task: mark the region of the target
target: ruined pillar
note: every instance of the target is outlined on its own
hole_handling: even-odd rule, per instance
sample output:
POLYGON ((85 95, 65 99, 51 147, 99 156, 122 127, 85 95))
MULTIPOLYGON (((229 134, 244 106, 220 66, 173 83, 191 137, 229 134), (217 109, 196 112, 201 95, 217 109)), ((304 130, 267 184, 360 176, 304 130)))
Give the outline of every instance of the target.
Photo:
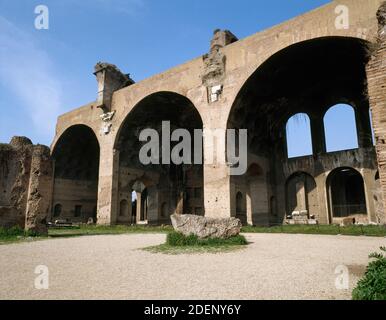
POLYGON ((101 143, 100 156, 100 162, 98 186, 98 206, 97 225, 112 225, 116 223, 117 219, 118 202, 119 162, 119 151, 112 148, 112 143, 105 142, 101 143))
POLYGON ((332 219, 330 217, 330 210, 332 210, 330 203, 332 201, 328 201, 331 199, 330 191, 330 187, 327 184, 327 178, 328 174, 323 173, 315 177, 315 181, 317 188, 318 199, 319 207, 319 211, 317 215, 317 219, 319 224, 328 224, 332 223, 332 219))
POLYGON ((136 222, 137 224, 142 221, 141 217, 142 209, 142 192, 138 191, 136 191, 137 204, 136 207, 136 222))
POLYGON ((184 192, 179 192, 177 195, 177 199, 176 214, 177 214, 181 215, 184 214, 184 192))
POLYGON ((226 127, 221 128, 217 124, 221 122, 221 110, 226 106, 227 102, 224 98, 223 92, 226 69, 226 57, 221 48, 237 41, 237 37, 228 30, 215 30, 211 43, 209 54, 203 56, 204 69, 201 76, 203 85, 206 89, 208 94, 208 109, 214 110, 214 108, 219 109, 215 117, 211 116, 209 121, 203 126, 207 129, 220 130, 220 136, 213 140, 204 133, 203 145, 204 155, 204 184, 205 214, 207 217, 220 218, 229 218, 232 214, 232 208, 231 203, 235 198, 235 194, 230 190, 233 190, 229 173, 229 167, 226 162, 225 150, 221 150, 225 145, 225 140, 226 127), (216 158, 215 153, 222 158, 216 158), (208 159, 215 159, 215 161, 208 161, 208 159), (224 143, 224 145, 219 144, 224 143))
POLYGON ((104 62, 100 62, 96 64, 95 69, 94 75, 96 76, 98 84, 98 95, 97 99, 98 107, 102 109, 106 112, 111 111, 112 98, 115 91, 134 84, 134 81, 131 79, 129 74, 123 74, 115 65, 104 62))
POLYGON ((296 209, 301 212, 302 211, 306 211, 307 209, 307 205, 306 192, 305 183, 302 179, 302 181, 298 181, 296 184, 296 193, 297 203, 297 207, 296 209))
MULTIPOLYGON (((368 90, 371 111, 374 131, 376 142, 376 147, 379 170, 381 186, 383 197, 384 208, 386 208, 386 87, 386 34, 386 0, 381 5, 377 13, 378 23, 379 21, 378 40, 372 53, 372 57, 367 66, 368 90)), ((386 223, 386 214, 384 214, 382 223, 386 223)))
POLYGON ((316 155, 326 153, 325 129, 324 126, 323 117, 321 116, 311 116, 310 120, 311 130, 312 142, 313 154, 316 155))
POLYGON ((225 152, 217 152, 218 147, 222 149, 220 140, 225 141, 225 130, 221 130, 223 136, 214 143, 212 139, 204 136, 204 188, 205 210, 205 216, 213 218, 230 218, 235 210, 236 191, 230 175, 230 169, 226 163, 226 157, 225 152), (214 162, 210 160, 215 159, 214 162))
POLYGON ((28 191, 28 195, 25 225, 25 230, 33 232, 40 235, 48 235, 47 222, 47 218, 50 210, 51 200, 51 191, 53 175, 52 174, 52 162, 50 156, 50 149, 45 146, 38 145, 33 147, 30 176, 28 191))
POLYGON ((248 225, 253 225, 253 221, 252 204, 251 191, 249 190, 246 195, 246 207, 247 221, 248 225))
POLYGON ((367 101, 365 101, 358 105, 355 111, 356 123, 358 139, 358 144, 359 148, 369 148, 373 146, 372 137, 372 133, 370 119, 369 109, 369 105, 367 101))
POLYGON ((375 205, 374 200, 374 196, 375 184, 376 182, 374 178, 374 174, 373 170, 369 169, 362 169, 362 174, 364 185, 365 197, 368 220, 370 222, 378 223, 377 218, 375 205))

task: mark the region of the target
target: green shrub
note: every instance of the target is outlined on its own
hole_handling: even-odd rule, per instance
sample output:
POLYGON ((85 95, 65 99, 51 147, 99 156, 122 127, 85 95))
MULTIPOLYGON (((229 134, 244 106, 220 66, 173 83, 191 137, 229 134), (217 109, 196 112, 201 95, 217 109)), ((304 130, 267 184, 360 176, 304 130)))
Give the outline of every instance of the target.
POLYGON ((24 230, 18 226, 14 226, 16 227, 6 228, 0 228, 0 237, 4 238, 8 238, 20 236, 24 236, 24 230))
MULTIPOLYGON (((372 253, 369 258, 376 259, 370 263, 368 267, 365 275, 363 279, 359 281, 357 286, 353 292, 353 300, 386 300, 386 255, 379 253, 372 253)), ((386 247, 382 247, 381 250, 386 253, 386 247)))
POLYGON ((240 235, 232 237, 228 239, 222 239, 212 238, 201 240, 197 236, 193 235, 185 236, 181 233, 175 232, 170 232, 167 236, 167 245, 179 247, 190 246, 227 246, 248 245, 247 241, 244 236, 240 235))
POLYGON ((6 239, 4 240, 20 237, 37 237, 40 235, 35 232, 31 231, 26 231, 19 227, 19 226, 15 226, 10 228, 5 228, 1 227, 0 230, 0 239, 6 239))

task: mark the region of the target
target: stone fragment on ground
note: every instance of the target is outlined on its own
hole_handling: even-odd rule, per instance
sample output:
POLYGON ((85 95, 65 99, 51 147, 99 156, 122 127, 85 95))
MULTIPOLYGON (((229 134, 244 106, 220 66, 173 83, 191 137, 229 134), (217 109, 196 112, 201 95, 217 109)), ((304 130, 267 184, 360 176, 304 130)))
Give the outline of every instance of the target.
POLYGON ((242 225, 240 220, 236 218, 232 218, 216 219, 193 215, 179 215, 175 214, 171 216, 171 220, 175 231, 179 232, 187 236, 192 235, 196 235, 200 239, 217 238, 226 239, 235 236, 239 235, 241 231, 242 225))

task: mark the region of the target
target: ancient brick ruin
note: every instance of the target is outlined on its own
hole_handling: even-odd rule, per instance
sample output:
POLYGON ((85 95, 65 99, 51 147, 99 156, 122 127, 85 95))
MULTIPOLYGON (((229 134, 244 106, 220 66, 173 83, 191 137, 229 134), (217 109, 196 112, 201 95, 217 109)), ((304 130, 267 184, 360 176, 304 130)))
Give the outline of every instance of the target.
MULTIPOLYGON (((338 29, 334 23, 337 1, 240 41, 229 31, 215 30, 208 54, 138 83, 109 63, 97 63, 95 70, 98 86, 97 100, 59 117, 55 137, 51 147, 53 174, 47 161, 47 150, 32 145, 27 139, 16 139, 0 148, 0 225, 26 224, 28 228, 36 228, 36 221, 43 222, 47 211, 47 221, 66 219, 75 222, 95 221, 99 224, 155 224, 170 223, 171 214, 193 214, 216 218, 237 217, 250 225, 272 225, 286 223, 344 223, 385 224, 386 188, 386 59, 385 2, 380 0, 347 0, 338 2, 350 7, 350 28, 338 29), (184 128, 191 132, 195 129, 248 129, 248 170, 243 176, 232 176, 227 159, 217 165, 142 165, 137 157, 140 149, 139 134, 142 129, 151 128, 161 131, 161 122, 169 120, 172 129, 184 128), (355 114, 358 148, 328 153, 323 119, 330 108, 340 103, 350 104, 355 114), (309 117, 312 137, 312 155, 290 158, 287 152, 286 125, 291 116, 303 113, 309 117), (375 147, 371 136, 374 128, 375 147)), ((203 140, 204 156, 213 153, 213 145, 203 140)))
POLYGON ((29 139, 24 137, 14 137, 9 144, 0 144, 0 227, 7 227, 19 226, 27 230, 41 234, 47 233, 47 219, 50 215, 53 175, 52 168, 52 162, 49 148, 41 145, 33 145, 29 139))

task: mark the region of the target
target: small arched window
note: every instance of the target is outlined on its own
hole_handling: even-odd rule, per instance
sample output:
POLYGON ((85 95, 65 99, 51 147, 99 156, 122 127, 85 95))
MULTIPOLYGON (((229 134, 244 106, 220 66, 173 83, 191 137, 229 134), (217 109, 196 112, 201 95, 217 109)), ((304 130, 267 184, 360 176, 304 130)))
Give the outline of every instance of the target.
POLYGON ((308 115, 304 113, 298 113, 291 117, 288 121, 286 127, 287 146, 288 158, 292 158, 304 156, 308 156, 313 154, 312 141, 311 128, 310 123, 310 119, 308 115))
POLYGON ((358 143, 357 128, 356 123, 355 112, 352 106, 345 104, 339 104, 330 108, 324 116, 324 120, 326 143, 327 152, 334 152, 338 151, 354 149, 358 148, 358 143))
POLYGON ((56 204, 54 208, 54 217, 60 217, 62 212, 62 205, 60 204, 56 204))

